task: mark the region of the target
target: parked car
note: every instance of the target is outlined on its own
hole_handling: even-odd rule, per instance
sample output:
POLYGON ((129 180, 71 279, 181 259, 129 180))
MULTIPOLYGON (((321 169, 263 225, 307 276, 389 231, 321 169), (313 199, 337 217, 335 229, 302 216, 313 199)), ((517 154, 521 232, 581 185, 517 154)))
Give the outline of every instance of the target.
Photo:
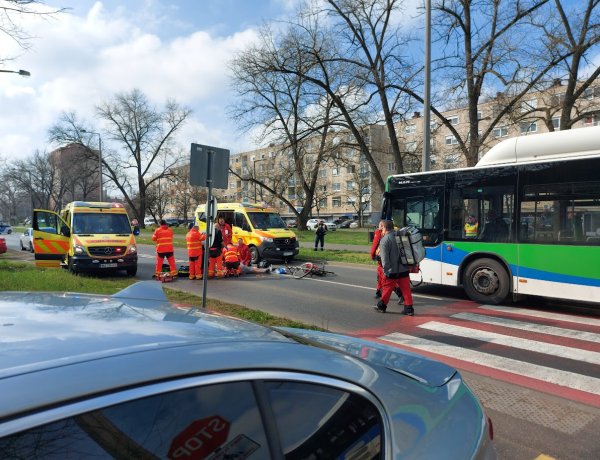
POLYGON ((357 221, 353 221, 349 224, 349 228, 354 229, 359 228, 359 222, 357 221))
POLYGON ((329 231, 333 231, 337 230, 337 226, 332 222, 326 222, 322 219, 309 219, 307 222, 307 229, 311 230, 316 231, 319 222, 323 222, 326 226, 328 230, 329 231))
POLYGON ((12 227, 10 224, 6 223, 0 223, 0 234, 11 234, 12 232, 12 227))
POLYGON ((7 246, 5 238, 0 237, 0 254, 6 253, 7 251, 7 246))
POLYGON ((297 226, 297 222, 296 219, 288 219, 286 223, 287 228, 295 228, 297 226))
POLYGON ((145 226, 156 225, 156 221, 151 217, 145 217, 144 222, 144 224, 145 226))
POLYGON ((179 227, 180 223, 178 218, 166 218, 165 220, 168 226, 171 227, 179 227))
POLYGON ((274 329, 239 320, 167 303, 160 283, 148 281, 134 284, 111 297, 103 295, 0 292, 0 316, 10 319, 10 327, 3 328, 0 361, 0 394, 7 395, 0 406, 0 451, 2 458, 242 458, 409 458, 495 459, 491 423, 477 399, 456 370, 440 362, 379 343, 331 333, 289 328, 274 329))
POLYGON ((31 228, 27 228, 24 233, 20 236, 20 244, 21 250, 27 250, 31 252, 34 252, 33 241, 33 229, 31 228))
POLYGON ((350 226, 353 222, 357 222, 354 220, 346 220, 340 224, 340 228, 350 228, 350 226))

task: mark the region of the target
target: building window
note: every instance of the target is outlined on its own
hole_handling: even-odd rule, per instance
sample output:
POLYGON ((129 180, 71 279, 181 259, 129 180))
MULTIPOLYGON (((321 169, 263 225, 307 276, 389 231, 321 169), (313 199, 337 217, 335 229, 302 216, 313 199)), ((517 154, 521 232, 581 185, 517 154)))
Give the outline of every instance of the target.
POLYGON ((416 142, 408 142, 410 143, 406 143, 405 145, 407 152, 414 152, 416 149, 416 142))
POLYGON ((405 132, 405 134, 411 134, 415 133, 416 129, 416 125, 414 124, 409 124, 411 125, 406 125, 404 130, 405 132))
POLYGON ((341 183, 333 183, 332 186, 332 190, 335 191, 341 191, 341 183))
POLYGON ((320 169, 318 173, 318 177, 323 178, 327 176, 327 169, 320 169))
POLYGON ((354 173, 355 171, 355 165, 350 165, 352 166, 347 166, 347 173, 354 173))
POLYGON ((260 158, 263 159, 265 159, 265 154, 263 154, 265 153, 261 154, 260 158))
POLYGON ((459 160, 459 156, 457 155, 449 155, 444 158, 445 165, 455 165, 457 164, 459 160))
POLYGON ((493 129, 493 136, 497 138, 505 137, 508 136, 508 126, 501 126, 493 129))
POLYGON ((256 156, 254 155, 253 156, 252 155, 250 159, 253 163, 256 159, 256 156))
POLYGON ((437 129, 438 125, 438 123, 434 121, 430 122, 430 131, 433 131, 437 129))
POLYGON ((338 176, 340 172, 339 169, 339 167, 333 167, 332 170, 332 176, 338 176))
POLYGON ((556 94, 551 97, 550 102, 552 106, 556 106, 561 105, 565 98, 565 93, 558 93, 560 94, 556 94))
POLYGON ((327 190, 327 186, 325 185, 320 185, 319 187, 319 191, 326 192, 327 190))
POLYGON ((276 154, 272 151, 271 150, 268 154, 269 158, 273 158, 275 155, 276 154))
POLYGON ((459 123, 459 116, 457 115, 453 116, 451 116, 446 119, 453 125, 458 125, 459 123))
POLYGON ((445 137, 445 145, 448 146, 452 145, 456 145, 459 143, 454 135, 450 135, 445 137))
POLYGON ((397 166, 395 162, 390 162, 392 163, 388 163, 388 171, 393 172, 395 172, 397 170, 397 166))
POLYGON ((482 111, 478 111, 477 114, 477 118, 478 120, 482 120, 484 117, 483 118, 483 113, 482 111))
POLYGON ((530 100, 521 102, 521 112, 524 113, 531 112, 536 110, 538 106, 538 102, 537 99, 532 99, 530 100))
POLYGON ((598 124, 598 120, 595 114, 584 118, 584 125, 589 126, 597 126, 598 124))
POLYGON ((322 208, 323 208, 327 207, 327 198, 322 198, 320 199, 319 200, 319 207, 322 208))
POLYGON ((555 130, 559 130, 560 128, 560 117, 553 117, 552 120, 552 125, 555 130))
POLYGON ((341 207, 342 203, 342 201, 341 197, 333 197, 332 200, 332 207, 341 207))
POLYGON ((348 181, 347 180, 346 185, 347 190, 354 190, 355 186, 354 188, 354 181, 348 181))
POLYGON ((522 134, 533 133, 537 132, 537 122, 522 122, 524 123, 520 123, 520 133, 522 134))

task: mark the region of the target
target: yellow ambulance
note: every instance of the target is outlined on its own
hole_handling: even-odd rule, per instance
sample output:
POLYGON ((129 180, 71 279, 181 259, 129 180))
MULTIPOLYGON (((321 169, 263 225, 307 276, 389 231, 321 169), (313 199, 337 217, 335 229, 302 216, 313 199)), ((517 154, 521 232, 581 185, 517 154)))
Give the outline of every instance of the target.
POLYGON ((85 271, 108 271, 125 270, 129 276, 135 276, 137 272, 137 263, 138 257, 135 236, 139 234, 139 227, 132 227, 125 208, 119 203, 75 201, 70 203, 59 213, 48 210, 34 209, 33 224, 33 241, 36 266, 56 268, 63 267, 74 273, 85 271))
MULTIPOLYGON (((244 203, 217 203, 217 218, 222 217, 232 228, 232 242, 237 245, 238 238, 242 238, 244 242, 249 248, 252 258, 252 263, 257 263, 261 258, 274 259, 291 259, 299 253, 299 242, 294 233, 290 231, 276 210, 256 204, 244 203)), ((195 217, 201 231, 206 231, 206 204, 197 206, 195 217)))

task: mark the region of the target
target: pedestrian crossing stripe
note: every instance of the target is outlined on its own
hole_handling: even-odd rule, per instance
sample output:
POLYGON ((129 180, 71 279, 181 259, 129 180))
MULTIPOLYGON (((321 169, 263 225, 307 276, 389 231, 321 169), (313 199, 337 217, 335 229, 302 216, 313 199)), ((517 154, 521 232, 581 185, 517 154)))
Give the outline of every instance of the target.
POLYGON ((380 340, 394 343, 411 349, 438 355, 443 361, 443 357, 447 357, 531 378, 560 386, 566 387, 600 396, 600 379, 592 377, 552 368, 500 356, 460 347, 401 333, 396 332, 379 337, 380 340))
POLYGON ((506 335, 488 331, 483 331, 473 328, 444 323, 436 321, 430 321, 418 326, 420 328, 451 335, 464 337, 523 350, 531 351, 574 360, 586 362, 591 364, 600 365, 600 353, 592 351, 569 347, 506 335))
POLYGON ((600 319, 592 318, 584 316, 579 316, 535 310, 522 308, 486 305, 483 305, 478 308, 487 311, 505 313, 509 313, 512 315, 523 315, 529 317, 534 317, 549 320, 556 320, 566 322, 586 325, 600 327, 600 319))

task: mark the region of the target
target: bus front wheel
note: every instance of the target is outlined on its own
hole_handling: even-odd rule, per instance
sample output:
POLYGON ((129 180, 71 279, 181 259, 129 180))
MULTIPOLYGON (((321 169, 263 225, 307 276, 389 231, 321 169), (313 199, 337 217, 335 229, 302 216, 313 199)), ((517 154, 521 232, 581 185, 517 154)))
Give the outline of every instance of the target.
POLYGON ((463 279, 463 285, 466 293, 473 301, 491 304, 500 304, 505 300, 509 292, 509 275, 503 266, 495 260, 486 258, 482 258, 471 262, 467 267, 463 279))

